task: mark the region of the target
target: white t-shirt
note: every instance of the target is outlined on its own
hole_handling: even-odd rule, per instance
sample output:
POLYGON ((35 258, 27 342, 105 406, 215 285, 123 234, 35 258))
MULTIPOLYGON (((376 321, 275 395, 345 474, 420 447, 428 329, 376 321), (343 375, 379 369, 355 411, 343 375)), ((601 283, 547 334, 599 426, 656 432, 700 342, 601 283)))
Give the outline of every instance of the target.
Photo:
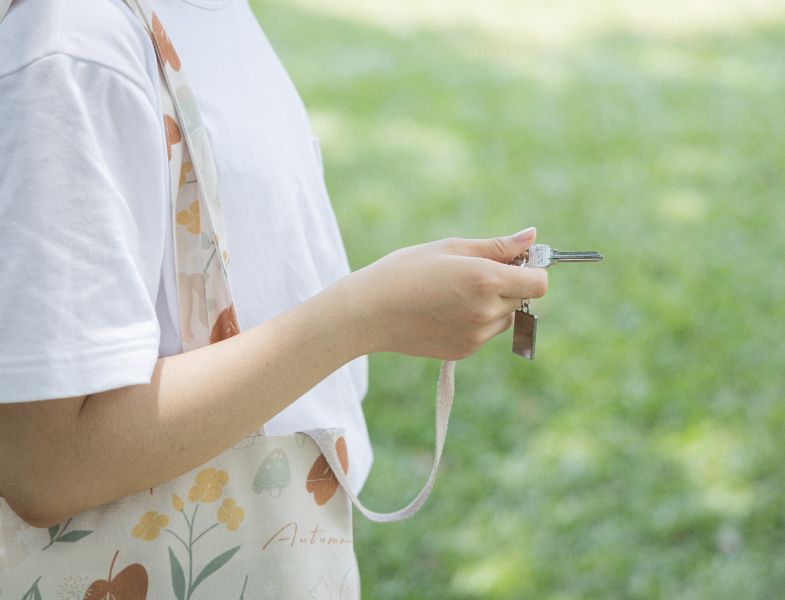
MULTIPOLYGON (((181 352, 166 154, 155 53, 146 33, 122 0, 16 0, 0 29, 0 403, 78 396, 150 381, 156 358, 181 352)), ((318 143, 312 133, 302 102, 245 0, 150 0, 177 50, 199 106, 214 150, 231 256, 228 269, 240 327, 244 330, 295 306, 349 272, 349 266, 324 183, 318 143)), ((266 424, 265 431, 271 436, 319 426, 344 427, 347 432, 352 484, 360 488, 373 459, 360 403, 367 390, 367 360, 363 357, 338 370, 266 424)))

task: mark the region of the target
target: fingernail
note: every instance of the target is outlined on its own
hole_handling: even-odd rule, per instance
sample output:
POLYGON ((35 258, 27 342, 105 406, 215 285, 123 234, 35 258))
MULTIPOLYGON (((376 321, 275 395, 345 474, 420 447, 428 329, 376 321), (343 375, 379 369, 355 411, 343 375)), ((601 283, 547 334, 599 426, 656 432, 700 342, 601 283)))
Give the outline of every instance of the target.
POLYGON ((522 230, 512 236, 513 237, 519 240, 523 240, 527 238, 533 237, 536 233, 536 227, 532 226, 522 230))

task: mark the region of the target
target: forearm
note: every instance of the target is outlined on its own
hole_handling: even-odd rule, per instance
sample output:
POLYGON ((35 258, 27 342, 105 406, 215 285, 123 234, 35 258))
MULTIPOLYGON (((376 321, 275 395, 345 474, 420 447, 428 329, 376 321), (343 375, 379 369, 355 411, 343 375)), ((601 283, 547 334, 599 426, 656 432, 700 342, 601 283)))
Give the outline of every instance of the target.
POLYGON ((18 483, 3 490, 10 504, 35 525, 45 526, 82 511, 167 481, 209 460, 257 428, 345 363, 371 350, 363 338, 364 329, 354 315, 345 291, 337 284, 299 306, 230 339, 190 352, 159 359, 150 384, 126 387, 88 396, 68 414, 60 413, 57 419, 44 419, 30 426, 31 430, 14 432, 19 444, 27 441, 12 472, 18 474, 18 483), (40 422, 46 423, 46 431, 40 431, 40 422))

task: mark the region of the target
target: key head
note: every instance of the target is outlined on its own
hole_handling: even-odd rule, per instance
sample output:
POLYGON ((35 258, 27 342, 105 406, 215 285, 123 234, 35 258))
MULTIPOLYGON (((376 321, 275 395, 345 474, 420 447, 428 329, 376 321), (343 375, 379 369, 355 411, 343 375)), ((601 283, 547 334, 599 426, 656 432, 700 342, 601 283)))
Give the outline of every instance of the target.
POLYGON ((552 259, 553 251, 551 247, 545 244, 532 244, 527 251, 526 267, 547 268, 552 264, 552 259))

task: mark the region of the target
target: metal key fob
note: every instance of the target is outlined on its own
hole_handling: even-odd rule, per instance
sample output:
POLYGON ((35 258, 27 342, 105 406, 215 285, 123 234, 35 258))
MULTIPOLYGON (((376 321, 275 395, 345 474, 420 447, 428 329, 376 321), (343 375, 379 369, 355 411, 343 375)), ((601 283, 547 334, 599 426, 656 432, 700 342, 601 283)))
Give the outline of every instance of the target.
POLYGON ((530 360, 534 360, 537 326, 537 316, 531 312, 529 301, 522 301, 520 309, 515 310, 513 334, 513 353, 530 360))

